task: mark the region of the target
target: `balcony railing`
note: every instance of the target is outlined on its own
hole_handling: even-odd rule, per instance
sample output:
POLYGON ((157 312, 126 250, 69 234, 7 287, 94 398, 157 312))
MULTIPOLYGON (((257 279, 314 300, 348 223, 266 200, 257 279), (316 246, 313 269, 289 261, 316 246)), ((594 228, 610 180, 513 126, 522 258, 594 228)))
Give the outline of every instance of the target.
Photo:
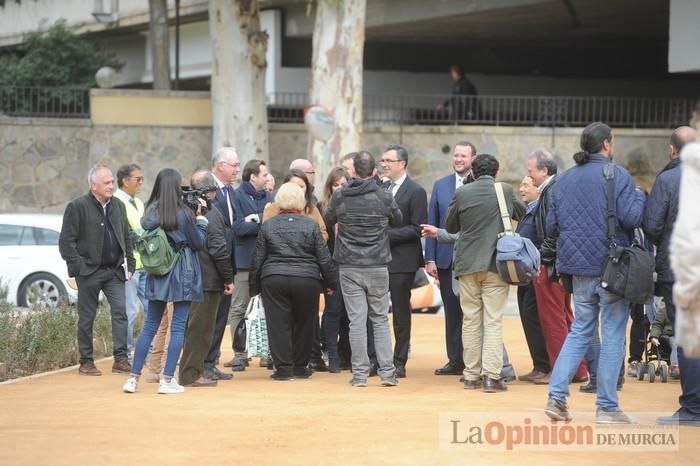
POLYGON ((33 87, 0 87, 0 115, 15 117, 76 118, 90 118, 90 106, 89 89, 85 88, 33 87))
MULTIPOLYGON (((463 125, 544 126, 584 126, 593 121, 602 121, 614 127, 649 128, 670 128, 687 124, 697 101, 696 98, 633 97, 538 96, 499 96, 403 95, 365 95, 363 102, 364 125, 463 125)), ((309 102, 305 93, 276 93, 268 95, 268 114, 270 122, 295 123, 303 122, 303 109, 309 102)))
MULTIPOLYGON (((602 121, 614 127, 647 128, 671 128, 687 124, 696 105, 697 98, 560 96, 504 96, 398 95, 365 95, 363 103, 364 125, 469 125, 579 127, 594 121, 602 121)), ((80 88, 24 87, 0 87, 0 115, 19 117, 90 118, 90 102, 89 89, 80 88)), ((272 93, 267 96, 268 117, 271 123, 303 123, 304 106, 310 104, 307 93, 272 93)))

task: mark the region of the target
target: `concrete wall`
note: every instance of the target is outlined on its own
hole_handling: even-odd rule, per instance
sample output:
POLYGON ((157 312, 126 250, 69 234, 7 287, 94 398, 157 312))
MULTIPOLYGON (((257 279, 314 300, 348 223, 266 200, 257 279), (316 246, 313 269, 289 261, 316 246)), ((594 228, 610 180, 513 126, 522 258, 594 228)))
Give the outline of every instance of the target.
MULTIPOLYGON (((62 212, 67 202, 88 190, 86 175, 90 166, 98 163, 107 164, 115 170, 122 164, 136 162, 143 167, 146 180, 141 196, 147 199, 157 172, 164 167, 175 167, 187 178, 195 169, 208 167, 211 150, 211 131, 210 127, 98 124, 85 120, 17 119, 0 118, 0 212, 62 212)), ((537 147, 551 148, 559 158, 563 167, 571 166, 571 155, 577 150, 580 128, 536 128, 475 126, 465 127, 446 126, 442 127, 382 127, 366 128, 364 136, 364 146, 379 158, 384 147, 391 143, 403 143, 409 150, 409 173, 430 192, 433 181, 451 172, 451 146, 459 140, 470 140, 480 151, 495 154, 501 163, 501 180, 517 183, 524 174, 527 154, 537 147)), ((649 187, 657 171, 667 162, 667 146, 670 130, 622 130, 615 130, 616 161, 638 174, 638 184, 649 187)), ((270 167, 279 184, 290 161, 305 154, 307 137, 303 125, 270 125, 270 167)))
POLYGON ((670 0, 670 13, 668 65, 669 72, 693 72, 697 73, 700 69, 700 54, 697 53, 698 45, 698 25, 700 22, 700 3, 695 0, 670 0))

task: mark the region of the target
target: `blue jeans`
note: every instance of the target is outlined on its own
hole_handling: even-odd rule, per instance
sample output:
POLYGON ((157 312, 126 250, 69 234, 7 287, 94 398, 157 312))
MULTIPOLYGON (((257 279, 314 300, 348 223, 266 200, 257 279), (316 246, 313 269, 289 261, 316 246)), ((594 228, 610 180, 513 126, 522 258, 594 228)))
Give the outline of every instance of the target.
POLYGON ((554 366, 549 387, 549 396, 564 404, 570 393, 568 387, 582 359, 592 342, 598 327, 599 317, 601 322, 602 338, 596 373, 597 407, 606 410, 618 410, 619 406, 616 388, 619 372, 625 353, 625 340, 626 324, 629 317, 629 302, 600 288, 600 278, 594 277, 573 276, 573 297, 575 312, 574 322, 554 366))
MULTIPOLYGON (((598 322, 596 322, 593 336, 588 349, 585 355, 585 360, 588 368, 589 378, 589 383, 596 387, 597 383, 597 370, 600 353, 601 343, 598 328, 598 322)), ((618 376, 617 385, 621 387, 624 383, 624 371, 625 367, 623 362, 618 376)))
MULTIPOLYGON (((149 302, 149 306, 147 311, 143 329, 137 341, 131 374, 140 375, 147 355, 149 351, 152 341, 160 325, 165 310, 166 302, 154 300, 149 302)), ((184 336, 190 305, 190 301, 174 302, 173 316, 171 323, 171 334, 168 346, 166 363, 163 372, 164 376, 169 377, 173 377, 184 341, 184 336)))
POLYGON ((133 346, 133 335, 134 323, 138 313, 139 300, 144 310, 148 309, 148 302, 145 297, 146 278, 146 274, 143 268, 135 271, 131 279, 125 283, 126 305, 126 310, 128 323, 127 332, 127 342, 128 352, 131 357, 133 346))

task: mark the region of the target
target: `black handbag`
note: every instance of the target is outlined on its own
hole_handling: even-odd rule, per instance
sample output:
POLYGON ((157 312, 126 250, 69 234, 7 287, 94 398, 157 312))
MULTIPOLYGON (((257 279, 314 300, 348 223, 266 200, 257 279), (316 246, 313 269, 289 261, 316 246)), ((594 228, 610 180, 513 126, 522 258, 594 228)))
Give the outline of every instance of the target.
POLYGON ((645 304, 651 298, 653 291, 654 258, 652 252, 647 250, 635 239, 630 247, 623 247, 616 244, 615 237, 616 220, 614 194, 614 164, 605 164, 604 173, 607 183, 608 209, 608 228, 609 250, 601 278, 601 287, 612 293, 634 304, 645 304))

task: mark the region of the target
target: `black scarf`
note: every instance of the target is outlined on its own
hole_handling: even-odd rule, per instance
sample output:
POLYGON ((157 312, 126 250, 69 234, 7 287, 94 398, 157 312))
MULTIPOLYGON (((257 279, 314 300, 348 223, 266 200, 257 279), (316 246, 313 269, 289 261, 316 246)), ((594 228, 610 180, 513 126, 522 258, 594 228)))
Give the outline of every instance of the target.
POLYGON ((251 182, 245 182, 241 184, 243 190, 247 195, 251 196, 254 200, 259 201, 266 198, 268 192, 264 189, 259 191, 255 189, 251 182))

